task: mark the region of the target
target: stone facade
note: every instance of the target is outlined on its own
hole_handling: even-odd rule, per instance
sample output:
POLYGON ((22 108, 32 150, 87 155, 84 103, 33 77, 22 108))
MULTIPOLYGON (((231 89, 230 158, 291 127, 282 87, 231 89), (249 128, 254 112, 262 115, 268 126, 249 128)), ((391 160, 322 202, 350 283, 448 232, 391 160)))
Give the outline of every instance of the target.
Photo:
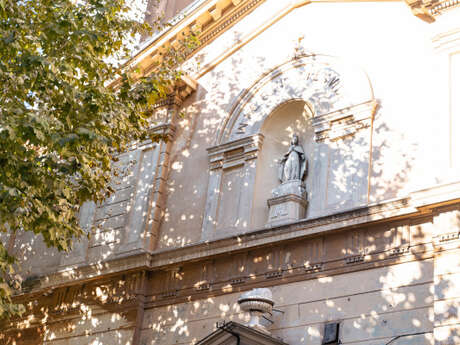
POLYGON ((113 196, 100 205, 84 204, 80 212, 81 226, 92 236, 76 243, 73 251, 66 256, 44 248, 39 238, 18 234, 15 249, 23 259, 24 290, 14 298, 28 307, 24 317, 3 322, 0 337, 1 344, 94 345, 104 344, 131 345, 214 344, 262 344, 323 345, 326 324, 338 324, 338 344, 397 345, 460 345, 460 97, 460 11, 454 2, 335 1, 267 0, 198 0, 194 2, 159 2, 172 15, 185 6, 170 29, 150 40, 133 59, 143 73, 150 73, 165 46, 192 29, 200 29, 201 46, 184 62, 186 73, 171 96, 155 106, 152 132, 168 136, 167 141, 137 143, 119 158, 113 196), (270 288, 276 306, 266 325, 272 335, 263 334, 245 326, 250 317, 238 306, 239 295, 254 288, 270 288), (290 137, 297 132, 308 166, 304 180, 297 180, 297 186, 279 187, 278 161, 288 150, 290 137), (285 195, 271 193, 282 190, 285 195))

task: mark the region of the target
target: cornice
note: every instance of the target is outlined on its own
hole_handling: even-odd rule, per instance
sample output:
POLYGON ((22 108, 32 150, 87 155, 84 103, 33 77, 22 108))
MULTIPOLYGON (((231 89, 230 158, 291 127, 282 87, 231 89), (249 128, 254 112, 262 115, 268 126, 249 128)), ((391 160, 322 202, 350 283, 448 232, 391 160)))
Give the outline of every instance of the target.
POLYGON ((145 270, 150 271, 173 269, 187 263, 210 260, 215 257, 281 243, 287 243, 301 239, 306 239, 350 229, 361 229, 371 225, 375 225, 396 220, 408 220, 437 214, 443 211, 443 207, 460 206, 460 182, 456 182, 437 186, 414 192, 407 197, 358 208, 313 219, 307 219, 285 225, 257 230, 235 236, 197 243, 179 248, 158 250, 153 252, 138 251, 134 252, 129 252, 109 260, 92 264, 73 266, 41 278, 37 279, 30 290, 26 294, 33 294, 41 293, 47 289, 73 285, 121 274, 145 270))
MULTIPOLYGON (((138 76, 147 75, 152 72, 165 51, 170 47, 180 47, 181 40, 192 32, 198 34, 199 46, 187 56, 190 57, 223 33, 267 0, 204 0, 195 6, 191 5, 191 9, 180 14, 171 23, 172 27, 154 37, 139 50, 124 66, 138 70, 138 76)), ((213 61, 199 68, 194 78, 198 78, 205 74, 226 58, 256 37, 289 13, 297 8, 314 3, 359 2, 371 2, 375 0, 289 0, 283 9, 274 15, 257 29, 244 35, 237 44, 219 54, 213 61)), ((423 2, 419 0, 405 0, 416 15, 420 17, 418 7, 423 2)), ((399 0, 383 0, 389 2, 394 2, 399 0)), ((116 85, 118 81, 114 81, 111 85, 116 85)), ((451 0, 456 2, 460 0, 451 0)))
POLYGON ((410 7, 414 15, 423 20, 429 23, 435 22, 436 17, 460 5, 460 0, 405 0, 406 4, 410 7))
POLYGON ((179 20, 173 20, 173 27, 156 37, 129 60, 125 65, 131 68, 137 67, 140 71, 139 75, 146 75, 152 72, 157 64, 162 58, 163 53, 170 47, 179 48, 182 39, 191 33, 198 33, 198 38, 201 44, 191 53, 193 54, 198 51, 201 47, 209 43, 252 11, 266 0, 209 0, 203 2, 198 6, 188 13, 181 15, 179 20))

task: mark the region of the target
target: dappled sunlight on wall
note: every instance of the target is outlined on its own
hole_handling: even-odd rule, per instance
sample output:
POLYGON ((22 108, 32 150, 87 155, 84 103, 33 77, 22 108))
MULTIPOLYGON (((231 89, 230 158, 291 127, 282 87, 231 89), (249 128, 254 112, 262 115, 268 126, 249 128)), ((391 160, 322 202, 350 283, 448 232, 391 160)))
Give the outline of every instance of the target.
MULTIPOLYGON (((262 149, 257 162, 257 172, 254 190, 254 200, 252 208, 252 217, 251 228, 255 229, 264 227, 268 220, 268 210, 267 201, 271 196, 271 190, 279 185, 278 176, 279 167, 278 162, 283 156, 289 147, 290 138, 295 132, 299 137, 299 145, 302 146, 306 154, 307 163, 311 169, 311 165, 313 154, 313 131, 311 125, 311 112, 304 101, 299 101, 293 100, 279 106, 264 123, 261 132, 264 137, 262 149)), ((307 192, 311 192, 310 190, 311 184, 307 183, 307 192)), ((307 176, 312 174, 307 169, 307 176)))
MULTIPOLYGON (((322 340, 324 323, 328 321, 340 320, 341 326, 340 338, 344 344, 360 341, 383 344, 397 337, 416 337, 415 344, 430 344, 432 339, 433 311, 433 285, 432 281, 433 261, 402 263, 398 265, 310 280, 294 283, 271 286, 277 311, 270 317, 274 324, 266 322, 274 335, 282 338, 286 343, 294 345, 320 344, 322 340), (350 285, 350 281, 361 282, 350 285)), ((142 334, 143 343, 150 345, 165 344, 192 344, 203 338, 215 330, 215 322, 222 320, 244 323, 248 322, 248 315, 242 312, 236 302, 241 292, 193 300, 189 302, 157 307, 146 312, 142 334)))
MULTIPOLYGON (((411 175, 413 174, 413 168, 419 147, 418 144, 406 138, 403 133, 390 129, 385 120, 384 113, 384 108, 378 110, 374 121, 372 155, 372 161, 370 193, 370 202, 376 202, 407 195, 410 190, 408 190, 411 175), (389 160, 392 164, 388 164, 389 160)), ((424 172, 419 172, 418 175, 430 174, 426 171, 424 172)), ((431 167, 426 167, 428 171, 431 167)))
MULTIPOLYGON (((205 188, 207 181, 207 176, 205 168, 207 164, 206 148, 209 137, 207 130, 211 130, 212 126, 204 126, 201 111, 203 102, 193 98, 186 103, 176 128, 176 138, 170 154, 170 169, 167 176, 166 203, 159 235, 158 248, 178 247, 193 243, 199 239, 204 205, 205 188), (206 128, 206 132, 200 131, 199 128, 206 128)), ((200 92, 206 92, 202 88, 200 92)))

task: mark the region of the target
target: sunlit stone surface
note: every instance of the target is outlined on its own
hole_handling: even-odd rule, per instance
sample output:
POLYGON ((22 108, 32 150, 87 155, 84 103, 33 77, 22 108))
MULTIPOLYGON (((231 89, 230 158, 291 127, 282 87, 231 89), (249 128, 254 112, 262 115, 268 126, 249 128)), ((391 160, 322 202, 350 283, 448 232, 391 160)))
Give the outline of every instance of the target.
POLYGON ((165 50, 193 30, 200 31, 201 46, 183 63, 184 73, 176 85, 175 93, 154 107, 151 130, 169 140, 137 143, 121 155, 114 167, 113 195, 100 204, 89 203, 80 206, 80 225, 88 235, 75 243, 73 251, 65 255, 47 247, 32 232, 0 235, 1 242, 12 249, 22 264, 17 273, 23 280, 23 292, 16 298, 28 308, 23 316, 0 324, 0 344, 33 345, 193 345, 237 345, 237 336, 216 326, 229 323, 241 334, 240 345, 268 344, 323 345, 325 324, 337 322, 340 344, 393 345, 460 345, 460 8, 455 1, 359 1, 235 0, 159 1, 156 9, 153 1, 139 1, 147 21, 160 12, 175 21, 157 38, 144 37, 144 50, 134 53, 130 64, 142 73, 152 71, 165 50), (295 180, 279 178, 279 161, 289 150, 293 134, 297 134, 309 168, 295 180), (267 311, 255 323, 246 310, 267 311), (244 325, 257 324, 262 333, 244 325))

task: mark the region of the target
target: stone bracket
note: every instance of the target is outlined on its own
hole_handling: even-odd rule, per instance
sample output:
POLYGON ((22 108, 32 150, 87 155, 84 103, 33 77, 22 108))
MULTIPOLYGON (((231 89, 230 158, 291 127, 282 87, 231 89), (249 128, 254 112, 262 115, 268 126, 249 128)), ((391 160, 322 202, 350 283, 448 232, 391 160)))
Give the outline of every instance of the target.
POLYGON ((405 254, 410 253, 410 246, 405 245, 407 246, 403 246, 392 248, 390 251, 390 255, 392 256, 401 255, 405 254))
POLYGON ((324 264, 322 263, 314 263, 316 264, 311 264, 305 265, 305 272, 308 273, 313 273, 318 272, 323 270, 324 266, 324 264))
POLYGON ((351 264, 355 264, 359 263, 364 262, 365 258, 365 254, 359 254, 361 255, 352 256, 345 258, 345 262, 347 265, 351 264))

